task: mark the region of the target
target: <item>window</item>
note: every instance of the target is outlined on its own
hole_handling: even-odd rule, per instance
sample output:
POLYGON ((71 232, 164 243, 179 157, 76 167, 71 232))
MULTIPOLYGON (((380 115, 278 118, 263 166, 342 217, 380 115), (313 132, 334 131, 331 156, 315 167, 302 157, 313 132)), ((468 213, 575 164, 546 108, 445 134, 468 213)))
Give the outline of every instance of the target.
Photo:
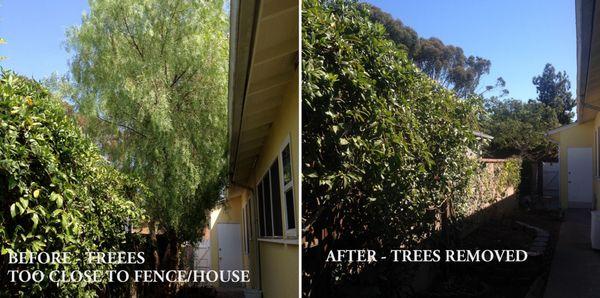
POLYGON ((274 236, 283 236, 282 224, 281 203, 281 198, 279 172, 277 160, 272 164, 270 169, 271 179, 270 178, 271 184, 272 205, 273 217, 273 226, 274 236))
POLYGON ((284 144, 281 151, 258 183, 255 189, 259 214, 259 236, 263 238, 283 238, 285 231, 285 236, 297 237, 294 201, 293 177, 290 145, 288 139, 284 144))
POLYGON ((257 195, 259 198, 259 208, 259 212, 261 227, 260 229, 262 237, 283 237, 281 203, 280 182, 278 164, 278 158, 272 164, 259 183, 257 189, 257 195))
POLYGON ((294 199, 293 186, 292 171, 291 152, 289 143, 287 143, 284 148, 281 152, 281 156, 283 176, 283 190, 285 202, 286 226, 287 234, 292 235, 296 235, 295 231, 296 231, 295 213, 294 206, 294 199))

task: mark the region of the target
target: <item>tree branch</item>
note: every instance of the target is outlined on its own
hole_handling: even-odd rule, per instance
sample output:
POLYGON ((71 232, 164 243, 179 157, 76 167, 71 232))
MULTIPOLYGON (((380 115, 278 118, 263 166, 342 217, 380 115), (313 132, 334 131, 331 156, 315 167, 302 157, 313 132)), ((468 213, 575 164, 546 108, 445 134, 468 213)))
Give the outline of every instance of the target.
POLYGON ((175 75, 173 79, 171 85, 170 83, 170 88, 174 87, 178 82, 185 74, 189 69, 190 68, 189 65, 186 69, 178 74, 175 75))
POLYGON ((123 18, 125 26, 127 33, 129 36, 134 47, 141 58, 144 59, 144 57, 143 53, 136 42, 132 33, 131 32, 129 27, 128 24, 126 16, 123 17, 123 18))
POLYGON ((99 116, 96 116, 98 119, 104 122, 126 129, 135 133, 141 136, 146 137, 146 135, 131 127, 126 125, 113 122, 109 120, 103 118, 99 116))

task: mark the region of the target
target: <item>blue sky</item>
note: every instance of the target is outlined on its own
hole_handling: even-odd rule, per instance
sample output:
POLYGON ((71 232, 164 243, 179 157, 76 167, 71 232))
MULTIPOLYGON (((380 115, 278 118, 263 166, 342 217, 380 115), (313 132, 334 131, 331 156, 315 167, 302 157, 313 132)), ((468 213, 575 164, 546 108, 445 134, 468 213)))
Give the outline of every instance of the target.
POLYGON ((412 28, 422 37, 437 37, 447 44, 451 44, 462 47, 465 54, 479 56, 491 60, 492 64, 490 74, 483 80, 485 85, 493 83, 496 77, 501 76, 505 79, 511 97, 525 100, 536 97, 536 91, 531 82, 533 76, 540 74, 547 62, 552 63, 557 70, 565 70, 569 76, 572 85, 571 92, 575 95, 576 67, 575 0, 501 0, 490 1, 468 0, 430 0, 426 1, 406 0, 401 1, 381 0, 367 0, 412 28))
POLYGON ((82 13, 88 10, 87 0, 0 0, 0 37, 4 38, 7 43, 0 46, 0 56, 8 56, 7 60, 0 62, 1 66, 11 69, 23 75, 32 76, 37 79, 43 78, 54 72, 62 74, 67 73, 68 69, 67 61, 69 56, 64 48, 65 32, 70 26, 80 24, 82 13))
MULTIPOLYGON (((571 80, 573 95, 576 76, 576 52, 574 0, 514 0, 492 1, 462 0, 433 0, 427 1, 405 0, 401 1, 381 0, 368 0, 413 28, 421 37, 438 37, 447 44, 461 46, 467 55, 476 55, 492 60, 491 74, 484 78, 482 86, 493 83, 496 77, 501 76, 506 80, 511 97, 527 99, 536 97, 535 87, 531 83, 532 76, 540 74, 546 62, 550 62, 559 70, 566 70, 571 80)), ((7 44, 0 46, 0 55, 9 57, 1 65, 22 74, 40 79, 49 75, 53 72, 66 73, 68 56, 64 48, 65 32, 68 27, 81 23, 81 14, 88 9, 87 1, 65 0, 0 0, 0 37, 6 38, 7 44)))

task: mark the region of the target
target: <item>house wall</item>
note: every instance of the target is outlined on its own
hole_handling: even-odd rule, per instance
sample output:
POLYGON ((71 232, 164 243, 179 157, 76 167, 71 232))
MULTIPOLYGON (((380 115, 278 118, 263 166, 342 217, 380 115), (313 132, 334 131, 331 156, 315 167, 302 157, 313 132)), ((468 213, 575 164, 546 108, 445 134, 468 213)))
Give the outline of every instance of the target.
POLYGON ((593 147, 594 143, 594 135, 593 133, 596 121, 590 121, 572 127, 551 136, 551 138, 559 144, 560 183, 560 196, 561 208, 568 208, 568 166, 567 164, 568 160, 567 156, 568 148, 589 147, 593 147))
MULTIPOLYGON (((300 215, 299 200, 299 186, 298 167, 300 166, 298 157, 299 153, 299 118, 298 75, 296 74, 284 93, 278 116, 270 129, 269 136, 264 144, 254 172, 247 185, 255 186, 271 164, 279 154, 282 145, 289 136, 292 159, 292 167, 294 191, 294 208, 295 216, 297 223, 300 215)), ((298 275, 299 269, 298 264, 299 242, 297 237, 287 237, 282 240, 258 240, 258 246, 260 253, 260 280, 263 297, 267 298, 274 297, 294 297, 298 295, 298 275)), ((254 214, 253 223, 255 227, 254 231, 258 231, 257 222, 258 213, 256 208, 253 208, 254 214)), ((298 222, 296 231, 300 231, 298 222)))
MULTIPOLYGON (((242 245, 241 253, 244 269, 250 270, 250 283, 245 286, 252 288, 261 288, 264 298, 277 297, 295 297, 298 293, 298 262, 299 244, 298 237, 286 237, 282 240, 264 239, 257 239, 258 229, 258 208, 252 200, 252 190, 248 189, 256 185, 272 163, 279 155, 283 143, 289 138, 292 157, 292 167, 294 191, 294 211, 297 222, 300 216, 299 197, 299 178, 298 174, 299 160, 299 118, 298 75, 296 74, 284 93, 277 118, 270 129, 269 134, 262 149, 253 172, 244 186, 233 185, 228 188, 228 198, 225 204, 212 211, 210 228, 211 246, 211 269, 219 271, 219 262, 218 239, 216 225, 220 223, 239 223, 243 234, 245 230, 245 225, 242 215, 242 207, 251 204, 251 238, 249 255, 244 249, 245 235, 241 235, 242 245)), ((297 234, 300 230, 298 222, 297 223, 297 234)))

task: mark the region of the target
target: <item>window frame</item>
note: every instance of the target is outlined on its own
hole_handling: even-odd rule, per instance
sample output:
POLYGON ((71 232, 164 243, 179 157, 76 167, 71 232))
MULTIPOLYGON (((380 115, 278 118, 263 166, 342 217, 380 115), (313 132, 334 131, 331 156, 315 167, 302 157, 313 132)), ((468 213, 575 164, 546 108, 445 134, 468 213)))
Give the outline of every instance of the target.
MULTIPOLYGON (((285 231, 282 225, 281 236, 273 234, 275 234, 273 194, 272 193, 271 168, 277 161, 277 167, 279 172, 279 156, 276 156, 268 165, 268 166, 256 184, 255 189, 257 194, 261 196, 263 202, 262 207, 263 218, 260 218, 259 217, 259 230, 260 232, 257 239, 262 240, 266 239, 275 240, 280 240, 285 238, 285 231), (264 235, 268 233, 267 232, 267 215, 265 211, 267 204, 265 195, 267 191, 269 192, 270 212, 270 219, 271 235, 264 235), (260 225, 262 222, 265 226, 264 227, 264 234, 262 234, 262 228, 260 225), (262 194, 258 194, 259 185, 263 185, 260 187, 262 190, 262 194), (265 181, 268 176, 268 186, 266 183, 267 181, 265 181)), ((259 206, 258 213, 260 217, 261 206, 259 206)), ((281 202, 281 188, 279 189, 280 197, 281 202)), ((281 177, 277 180, 281 181, 281 177)))
POLYGON ((288 133, 280 146, 277 155, 269 162, 267 167, 255 184, 255 188, 257 207, 256 213, 258 218, 257 237, 258 241, 285 243, 291 242, 285 240, 293 240, 294 244, 298 236, 298 224, 296 218, 297 209, 295 202, 297 200, 294 187, 294 165, 292 155, 292 148, 291 139, 288 133), (271 167, 276 163, 277 167, 279 188, 279 194, 281 218, 281 222, 282 236, 274 236, 275 232, 273 200, 271 174, 271 167), (294 219, 295 227, 289 230, 288 225, 287 202, 285 195, 287 191, 292 191, 293 201, 294 219), (289 145, 290 157, 291 176, 289 182, 285 183, 284 179, 283 158, 282 152, 289 145), (266 201, 265 193, 268 189, 270 193, 271 206, 270 210, 271 214, 271 236, 266 236, 266 217, 265 211, 266 201), (265 185, 267 174, 269 177, 269 186, 265 185), (259 185, 263 193, 258 193, 259 185), (265 225, 263 234, 261 224, 265 225), (262 208, 263 217, 259 216, 262 208), (262 200, 262 206, 259 205, 262 200))
POLYGON ((294 186, 294 179, 293 175, 294 171, 294 165, 292 155, 292 150, 291 139, 289 135, 285 139, 279 149, 278 157, 279 161, 280 181, 281 185, 280 190, 281 190, 282 210, 282 215, 286 236, 290 238, 298 236, 297 229, 298 225, 296 221, 296 196, 294 186), (288 145, 289 147, 290 168, 291 174, 290 181, 287 183, 285 183, 284 167, 283 162, 283 152, 288 145), (292 205, 294 212, 293 216, 294 222, 294 228, 290 229, 288 227, 288 213, 286 193, 288 191, 292 191, 292 205))

